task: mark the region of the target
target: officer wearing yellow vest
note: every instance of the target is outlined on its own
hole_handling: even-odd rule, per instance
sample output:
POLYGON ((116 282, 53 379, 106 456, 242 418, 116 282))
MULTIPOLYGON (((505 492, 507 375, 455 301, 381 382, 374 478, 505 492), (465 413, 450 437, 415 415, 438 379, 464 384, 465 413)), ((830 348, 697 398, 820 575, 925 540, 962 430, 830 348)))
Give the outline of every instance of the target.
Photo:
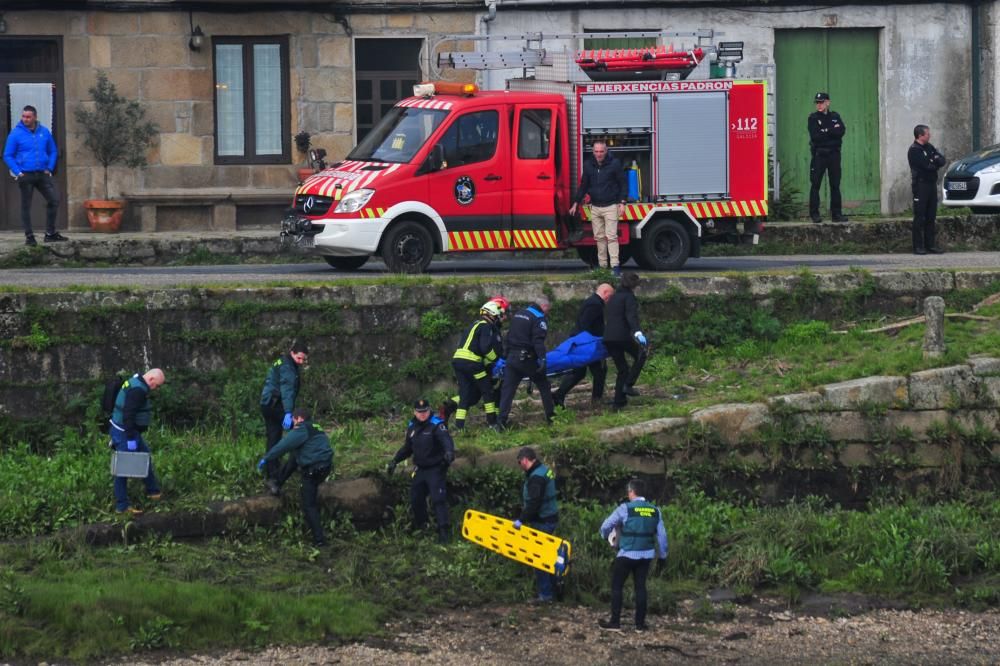
POLYGON ((497 409, 492 380, 492 368, 502 353, 502 339, 499 326, 503 313, 501 306, 492 299, 481 306, 479 317, 472 325, 466 334, 460 347, 455 350, 451 363, 458 383, 458 395, 446 401, 442 409, 445 423, 453 410, 456 418, 454 428, 458 431, 464 429, 468 409, 482 399, 488 426, 495 427, 497 422, 497 409))
MULTIPOLYGON (((530 447, 523 447, 518 451, 517 461, 525 475, 522 493, 522 510, 520 516, 514 523, 515 530, 526 524, 533 529, 553 535, 558 524, 558 507, 554 472, 538 460, 536 452, 530 447)), ((535 569, 538 596, 535 603, 551 603, 554 599, 558 576, 535 569)))
POLYGON ((600 620, 599 625, 602 629, 621 632, 620 620, 624 582, 630 572, 633 578, 635 596, 635 630, 644 632, 647 628, 646 622, 647 598, 646 581, 651 562, 659 551, 660 560, 665 560, 668 553, 668 543, 665 529, 659 509, 644 498, 644 483, 639 479, 632 479, 628 484, 628 502, 622 504, 601 524, 600 534, 615 546, 615 539, 608 537, 617 536, 618 553, 612 568, 611 595, 611 613, 609 621, 600 620))

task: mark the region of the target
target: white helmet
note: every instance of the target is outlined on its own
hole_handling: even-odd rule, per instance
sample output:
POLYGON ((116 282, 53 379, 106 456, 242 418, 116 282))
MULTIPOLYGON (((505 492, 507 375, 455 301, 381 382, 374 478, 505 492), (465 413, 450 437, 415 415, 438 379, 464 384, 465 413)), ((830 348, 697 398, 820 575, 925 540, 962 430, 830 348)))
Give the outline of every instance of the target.
POLYGON ((499 304, 493 301, 488 301, 480 308, 480 314, 490 316, 496 318, 500 318, 503 313, 502 309, 499 304))

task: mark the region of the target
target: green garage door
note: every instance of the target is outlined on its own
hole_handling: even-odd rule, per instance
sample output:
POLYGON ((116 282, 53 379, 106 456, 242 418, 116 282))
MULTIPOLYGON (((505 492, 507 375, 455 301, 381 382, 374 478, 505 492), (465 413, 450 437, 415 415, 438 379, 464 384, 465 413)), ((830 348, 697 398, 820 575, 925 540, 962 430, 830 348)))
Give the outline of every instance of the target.
MULTIPOLYGON (((778 156, 781 166, 782 188, 796 188, 803 203, 808 201, 810 153, 806 119, 815 109, 813 98, 817 91, 827 91, 831 97, 831 109, 840 113, 847 127, 842 154, 842 195, 845 213, 880 213, 878 82, 878 30, 831 29, 827 30, 775 30, 775 58, 777 85, 778 156)), ((829 220, 829 189, 825 178, 821 196, 821 215, 829 220)))

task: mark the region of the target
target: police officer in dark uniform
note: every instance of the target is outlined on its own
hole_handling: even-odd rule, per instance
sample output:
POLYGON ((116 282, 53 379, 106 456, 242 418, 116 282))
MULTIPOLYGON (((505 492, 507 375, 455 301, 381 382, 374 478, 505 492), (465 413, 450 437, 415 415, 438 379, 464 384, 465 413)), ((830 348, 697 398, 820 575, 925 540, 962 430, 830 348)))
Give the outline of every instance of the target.
POLYGON ((464 429, 468 408, 474 405, 482 398, 488 426, 495 427, 497 423, 497 406, 495 401, 492 376, 493 366, 503 353, 500 323, 503 313, 501 306, 492 300, 481 306, 480 316, 472 325, 464 337, 461 346, 454 352, 451 364, 458 383, 458 396, 446 401, 443 410, 445 422, 453 409, 455 414, 455 430, 464 429))
POLYGON ((640 479, 632 479, 628 485, 628 502, 622 504, 605 520, 600 529, 601 535, 619 549, 613 566, 611 589, 612 595, 610 620, 598 622, 602 629, 620 631, 620 620, 624 582, 628 575, 632 574, 635 593, 635 629, 640 632, 647 629, 645 619, 647 607, 646 581, 651 562, 659 551, 660 560, 665 560, 668 553, 668 543, 665 529, 659 509, 644 498, 644 485, 640 479), (617 544, 609 538, 614 532, 617 537, 617 544))
POLYGON ((546 354, 545 341, 547 334, 547 324, 546 315, 550 308, 549 302, 545 297, 537 298, 535 303, 514 314, 511 319, 510 330, 507 336, 507 345, 499 411, 499 427, 507 427, 514 396, 522 379, 528 377, 538 388, 546 418, 550 421, 554 413, 554 404, 550 386, 546 373, 546 354))
POLYGON ((811 149, 809 211, 811 219, 814 223, 821 223, 819 211, 819 191, 824 173, 829 173, 830 201, 831 216, 834 222, 847 222, 848 218, 842 212, 840 185, 841 179, 841 147, 846 128, 843 121, 837 112, 829 110, 831 97, 825 92, 818 92, 815 96, 816 111, 808 117, 808 127, 811 149))
MULTIPOLYGON (((267 374, 260 398, 260 408, 265 425, 266 439, 265 453, 271 450, 281 439, 284 431, 291 429, 293 425, 292 414, 296 404, 300 386, 300 366, 308 360, 308 349, 305 343, 297 341, 292 344, 289 352, 278 358, 272 365, 267 374)), ((267 461, 265 479, 271 493, 278 496, 282 484, 295 470, 294 461, 289 461, 284 468, 279 467, 279 462, 277 458, 267 461)))
POLYGON ((908 150, 908 160, 911 171, 911 179, 913 199, 912 241, 914 254, 939 254, 943 253, 935 244, 937 206, 938 202, 938 192, 937 188, 938 170, 946 164, 946 159, 930 142, 930 128, 921 124, 914 127, 915 140, 908 150))
MULTIPOLYGON (((522 447, 517 454, 517 461, 525 475, 522 491, 522 510, 519 517, 514 523, 515 530, 525 525, 543 533, 554 534, 558 523, 558 506, 554 471, 538 460, 536 452, 530 447, 522 447)), ((554 601, 558 577, 536 568, 535 572, 538 595, 536 602, 547 603, 554 601)))
POLYGON ((287 452, 293 456, 294 464, 291 469, 298 469, 302 480, 301 491, 301 503, 305 520, 311 531, 314 545, 320 548, 326 544, 325 537, 319 515, 318 498, 318 488, 329 476, 332 470, 333 451, 327 434, 311 422, 311 412, 307 409, 299 407, 292 412, 293 426, 290 430, 258 463, 258 469, 263 471, 268 463, 277 460, 287 452))
MULTIPOLYGON (((605 330, 605 305, 614 293, 614 289, 610 284, 602 283, 596 289, 583 303, 580 308, 572 336, 585 331, 596 337, 603 337, 605 330)), ((594 404, 602 400, 607 371, 606 361, 602 359, 586 366, 576 368, 564 379, 559 387, 553 394, 553 400, 556 405, 564 406, 565 397, 573 387, 584 379, 589 368, 593 381, 591 399, 594 404)))
POLYGON ((408 424, 404 443, 387 467, 387 472, 392 475, 398 463, 412 456, 416 469, 412 479, 410 496, 415 528, 423 528, 428 522, 427 500, 428 495, 435 511, 439 543, 447 543, 450 537, 449 516, 446 489, 446 471, 455 458, 454 444, 445 424, 437 415, 432 416, 429 402, 425 399, 418 399, 414 405, 414 417, 408 424))

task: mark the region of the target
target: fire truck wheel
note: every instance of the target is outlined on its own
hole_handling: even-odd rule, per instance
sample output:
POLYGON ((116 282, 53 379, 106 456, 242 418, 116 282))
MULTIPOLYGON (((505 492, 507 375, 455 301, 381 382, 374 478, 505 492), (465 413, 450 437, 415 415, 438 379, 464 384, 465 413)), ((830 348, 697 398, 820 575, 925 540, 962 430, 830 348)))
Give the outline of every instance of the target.
POLYGON ((589 246, 580 246, 576 248, 579 258, 590 268, 595 268, 597 265, 597 255, 596 246, 591 245, 589 246))
POLYGON ((645 228, 638 248, 637 259, 644 268, 655 270, 675 270, 681 268, 686 261, 690 254, 691 241, 687 231, 682 223, 671 219, 660 219, 652 222, 645 228))
POLYGON ((381 253, 383 260, 390 271, 398 273, 419 273, 424 271, 432 260, 434 249, 433 241, 427 230, 419 222, 409 221, 403 221, 391 227, 384 238, 381 253))
POLYGON ((369 255, 363 255, 361 256, 323 256, 324 260, 333 268, 341 270, 356 270, 362 267, 369 259, 369 255))

